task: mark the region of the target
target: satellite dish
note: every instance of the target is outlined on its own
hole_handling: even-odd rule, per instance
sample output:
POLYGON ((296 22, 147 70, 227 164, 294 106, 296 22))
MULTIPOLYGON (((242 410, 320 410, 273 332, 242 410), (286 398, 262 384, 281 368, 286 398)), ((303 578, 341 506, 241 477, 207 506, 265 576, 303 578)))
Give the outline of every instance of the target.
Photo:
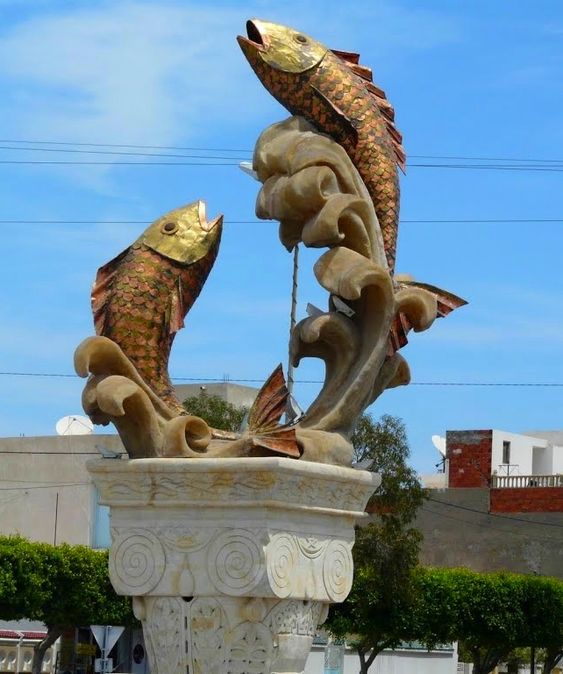
POLYGON ((435 447, 444 458, 446 455, 446 439, 438 435, 432 435, 432 442, 435 447))
POLYGON ((93 433, 93 424, 88 417, 81 415, 68 415, 63 417, 57 422, 55 427, 58 435, 85 435, 93 433))

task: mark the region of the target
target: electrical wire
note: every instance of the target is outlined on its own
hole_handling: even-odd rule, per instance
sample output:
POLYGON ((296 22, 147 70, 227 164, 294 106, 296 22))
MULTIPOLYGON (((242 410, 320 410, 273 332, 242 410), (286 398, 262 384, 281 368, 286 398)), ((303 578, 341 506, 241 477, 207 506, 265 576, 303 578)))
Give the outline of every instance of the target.
MULTIPOLYGON (((484 387, 548 387, 563 388, 563 382, 449 382, 445 382, 419 381, 421 382, 411 382, 409 386, 413 386, 484 387)), ((229 383, 263 383, 266 379, 254 378, 217 378, 179 377, 173 376, 172 380, 176 382, 190 382, 229 383)), ((0 371, 0 376, 13 376, 45 378, 78 378, 78 375, 67 373, 49 373, 6 371, 0 371)), ((295 380, 295 383, 304 384, 324 384, 323 380, 304 380, 295 380)))
MULTIPOLYGON (((86 482, 78 482, 76 483, 66 483, 46 485, 34 486, 29 487, 25 486, 17 487, 0 487, 0 491, 27 491, 39 489, 62 488, 67 487, 71 487, 84 486, 92 483, 86 482)), ((6 452, 0 452, 0 454, 4 454, 6 452)))
MULTIPOLYGON (((563 223, 563 216, 559 218, 508 218, 496 219, 492 218, 460 219, 453 218, 449 219, 402 219, 399 224, 485 224, 508 223, 563 223)), ((98 225, 121 224, 135 224, 148 225, 152 221, 140 220, 83 220, 79 219, 51 220, 0 219, 0 224, 81 224, 98 225)), ((223 224, 263 224, 268 221, 262 220, 226 220, 223 224)))
POLYGON ((0 143, 40 144, 45 145, 67 146, 72 145, 80 147, 105 147, 143 149, 160 149, 184 151, 215 152, 232 152, 243 153, 248 155, 252 154, 252 150, 246 149, 218 148, 210 148, 188 147, 160 145, 134 144, 99 143, 77 142, 49 141, 42 140, 0 139, 0 143))
MULTIPOLYGON (((524 522, 530 524, 531 520, 518 517, 485 511, 449 502, 443 501, 429 497, 427 500, 434 503, 457 509, 482 515, 492 517, 514 521, 524 522)), ((550 522, 534 522, 532 523, 543 526, 548 526, 563 529, 563 524, 559 524, 550 522)))
MULTIPOLYGON (((95 166, 204 166, 208 167, 227 166, 239 166, 239 161, 229 162, 205 161, 198 162, 136 161, 116 161, 112 162, 96 161, 50 160, 10 160, 0 160, 0 165, 72 165, 95 166)), ((428 168, 433 169, 476 170, 522 172, 563 172, 563 166, 557 167, 530 165, 515 166, 499 165, 457 164, 422 163, 409 163, 406 168, 428 168)), ((209 158, 201 157, 204 161, 209 158)))
MULTIPOLYGON (((9 150, 35 152, 74 153, 72 154, 99 154, 104 155, 127 156, 156 157, 186 158, 201 159, 213 159, 232 160, 237 157, 229 157, 209 155, 176 154, 166 153, 151 153, 131 151, 91 150, 76 149, 66 148, 62 149, 52 148, 17 147, 11 146, 4 146, 0 145, 0 150, 9 150)), ((236 158, 242 161, 251 159, 249 155, 245 155, 244 157, 236 158)))
MULTIPOLYGON (((101 143, 21 139, 0 139, 0 143, 6 143, 40 145, 65 146, 87 147, 145 149, 208 152, 231 152, 251 155, 253 150, 249 149, 217 148, 185 146, 112 143, 101 143)), ((563 164, 563 159, 539 158, 498 157, 454 155, 424 154, 410 154, 410 158, 423 159, 435 159, 465 161, 488 161, 550 163, 563 164)))
MULTIPOLYGON (((533 540, 541 540, 550 543, 558 542, 551 537, 545 537, 519 531, 515 529, 502 526, 495 526, 494 522, 484 523, 475 521, 468 519, 464 519, 435 510, 434 510, 421 506, 420 509, 430 515, 440 517, 461 523, 474 526, 482 529, 491 530, 503 533, 520 536, 533 540)), ((529 521, 528 524, 538 524, 533 521, 529 521)))

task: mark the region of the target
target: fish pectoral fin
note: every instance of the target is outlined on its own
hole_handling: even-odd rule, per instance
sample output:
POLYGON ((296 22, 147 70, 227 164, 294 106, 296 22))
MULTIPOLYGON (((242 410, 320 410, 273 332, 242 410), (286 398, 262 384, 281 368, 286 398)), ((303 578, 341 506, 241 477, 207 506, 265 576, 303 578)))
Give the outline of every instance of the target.
POLYGON ((184 310, 182 296, 181 282, 179 281, 176 289, 172 292, 166 312, 166 316, 165 318, 169 333, 174 334, 184 327, 184 310))
POLYGON ((111 298, 113 290, 113 283, 116 273, 120 268, 122 261, 131 248, 127 248, 114 258, 99 268, 91 292, 91 302, 94 319, 96 334, 104 336, 106 317, 106 310, 111 298))
POLYGON ((346 139, 350 139, 355 146, 358 141, 358 132, 352 120, 335 104, 320 91, 316 87, 311 85, 314 97, 324 112, 329 118, 332 123, 331 126, 339 130, 341 138, 336 139, 340 141, 346 139))

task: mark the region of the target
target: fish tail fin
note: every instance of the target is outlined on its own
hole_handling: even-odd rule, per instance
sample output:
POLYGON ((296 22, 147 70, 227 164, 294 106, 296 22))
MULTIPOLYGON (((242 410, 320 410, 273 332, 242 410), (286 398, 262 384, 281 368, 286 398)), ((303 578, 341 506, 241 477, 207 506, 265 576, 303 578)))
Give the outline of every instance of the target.
POLYGON ((286 410, 289 396, 281 364, 276 368, 260 390, 249 412, 248 423, 248 430, 252 443, 255 447, 264 449, 290 457, 299 458, 301 451, 296 439, 295 428, 290 425, 280 425, 279 421, 286 410))
MULTIPOLYGON (((467 301, 448 291, 432 285, 411 280, 401 280, 399 285, 418 288, 425 290, 435 296, 437 303, 436 318, 441 318, 446 316, 456 309, 467 304, 467 301)), ((408 334, 413 327, 406 315, 400 312, 395 318, 390 330, 389 341, 390 356, 408 343, 408 334)))

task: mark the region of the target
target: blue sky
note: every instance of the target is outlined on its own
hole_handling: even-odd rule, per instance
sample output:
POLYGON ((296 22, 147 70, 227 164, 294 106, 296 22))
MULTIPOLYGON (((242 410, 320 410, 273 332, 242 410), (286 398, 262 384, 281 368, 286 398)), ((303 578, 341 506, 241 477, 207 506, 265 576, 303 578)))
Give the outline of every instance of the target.
MULTIPOLYGON (((563 8, 559 2, 375 0, 300 2, 105 2, 0 0, 3 21, 0 30, 0 148, 19 146, 11 140, 136 144, 221 149, 209 155, 248 158, 260 131, 287 115, 260 85, 234 41, 246 19, 255 16, 292 25, 335 48, 359 52, 394 105, 408 155, 563 159, 563 88, 563 8)), ((30 220, 30 224, 2 223, 0 370, 4 372, 71 373, 73 348, 93 331, 88 293, 98 267, 129 245, 145 227, 141 224, 38 224, 36 220, 152 221, 174 207, 203 197, 210 215, 225 213, 226 226, 218 262, 173 348, 170 369, 173 377, 264 379, 279 361, 286 361, 292 260, 279 243, 276 223, 233 224, 229 221, 253 220, 258 185, 233 166, 101 166, 0 164, 0 220, 30 220)), ((562 219, 552 223, 404 223, 400 228, 397 269, 468 298, 470 304, 413 338, 403 352, 409 362, 414 382, 563 382, 563 337, 561 252, 563 248, 563 192, 560 172, 538 172, 411 168, 402 180, 402 219, 562 219)), ((388 412, 406 420, 415 468, 429 473, 438 459, 429 438, 448 429, 496 427, 511 431, 563 427, 563 388, 446 387, 413 385, 385 393, 370 410, 376 416, 388 412)), ((0 436, 54 434, 54 424, 62 415, 80 412, 80 379, 0 376, 0 436)), ((319 251, 302 251, 299 317, 303 317, 307 301, 325 307, 326 300, 310 272, 319 251)), ((132 160, 144 158, 0 149, 0 160, 132 160)), ((296 372, 297 379, 322 379, 322 366, 306 361, 296 372)), ((305 407, 316 394, 315 384, 300 384, 296 396, 305 407)))

